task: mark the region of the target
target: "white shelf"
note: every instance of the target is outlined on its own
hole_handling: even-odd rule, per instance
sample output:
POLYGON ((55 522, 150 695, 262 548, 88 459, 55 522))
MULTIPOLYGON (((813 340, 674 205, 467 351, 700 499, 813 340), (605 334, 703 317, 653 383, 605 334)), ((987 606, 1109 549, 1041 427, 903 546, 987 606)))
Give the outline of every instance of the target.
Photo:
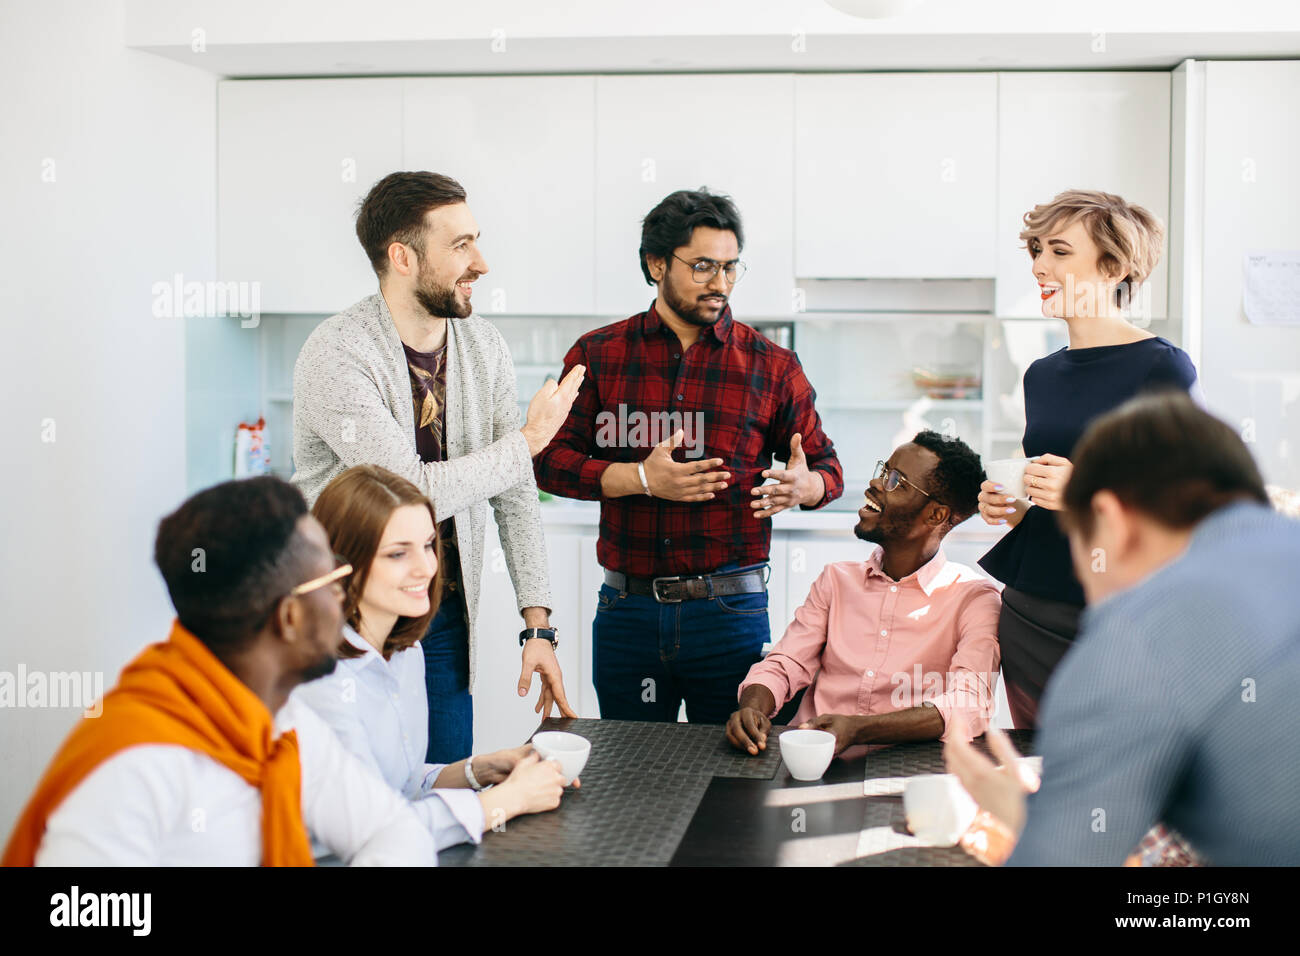
POLYGON ((926 408, 954 410, 970 409, 982 411, 984 404, 983 399, 929 399, 923 395, 908 399, 895 399, 874 401, 841 403, 835 402, 817 403, 824 409, 851 411, 905 411, 927 402, 926 408))
POLYGON ((955 312, 951 311, 857 311, 808 310, 801 312, 793 313, 783 321, 808 322, 905 323, 917 324, 928 322, 960 322, 980 325, 989 321, 992 316, 988 311, 955 312))

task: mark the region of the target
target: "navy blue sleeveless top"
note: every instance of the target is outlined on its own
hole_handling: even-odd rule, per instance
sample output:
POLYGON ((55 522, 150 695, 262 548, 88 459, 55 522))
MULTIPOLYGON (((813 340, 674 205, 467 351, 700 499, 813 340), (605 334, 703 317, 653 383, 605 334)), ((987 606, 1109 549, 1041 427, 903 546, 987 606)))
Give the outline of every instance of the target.
MULTIPOLYGON (((1079 349, 1064 348, 1032 363, 1024 374, 1026 425, 1022 447, 1028 458, 1049 453, 1073 460, 1073 449, 1090 422, 1142 392, 1166 388, 1190 391, 1198 375, 1188 355, 1161 336, 1126 344, 1079 349)), ((1056 512, 1031 506, 1017 526, 1009 531, 979 562, 984 570, 1007 585, 1030 595, 1083 606, 1085 597, 1073 570, 1067 537, 1060 531, 1056 512)))

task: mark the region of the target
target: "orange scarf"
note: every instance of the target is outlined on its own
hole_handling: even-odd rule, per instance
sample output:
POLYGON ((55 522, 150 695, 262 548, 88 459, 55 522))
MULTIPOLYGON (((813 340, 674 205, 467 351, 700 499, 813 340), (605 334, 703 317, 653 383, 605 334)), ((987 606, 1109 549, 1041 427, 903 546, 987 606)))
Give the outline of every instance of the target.
POLYGON ((150 646, 123 670, 117 685, 104 698, 100 717, 82 719, 57 753, 17 823, 0 863, 5 866, 32 866, 49 818, 64 800, 100 764, 129 747, 141 745, 178 745, 208 755, 262 792, 262 863, 268 866, 311 866, 313 859, 301 808, 301 771, 296 733, 291 730, 274 739, 273 718, 266 706, 202 642, 175 621, 168 641, 150 646))

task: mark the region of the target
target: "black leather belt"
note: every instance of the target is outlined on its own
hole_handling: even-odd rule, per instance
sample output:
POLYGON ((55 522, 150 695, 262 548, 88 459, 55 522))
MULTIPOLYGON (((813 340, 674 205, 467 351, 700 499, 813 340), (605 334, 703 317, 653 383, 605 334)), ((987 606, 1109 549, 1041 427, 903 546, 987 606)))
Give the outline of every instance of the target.
POLYGON ((688 576, 663 576, 652 578, 630 577, 620 572, 604 569, 605 583, 617 590, 644 596, 650 596, 660 603, 679 603, 683 601, 741 594, 765 592, 770 566, 765 566, 748 571, 688 576))

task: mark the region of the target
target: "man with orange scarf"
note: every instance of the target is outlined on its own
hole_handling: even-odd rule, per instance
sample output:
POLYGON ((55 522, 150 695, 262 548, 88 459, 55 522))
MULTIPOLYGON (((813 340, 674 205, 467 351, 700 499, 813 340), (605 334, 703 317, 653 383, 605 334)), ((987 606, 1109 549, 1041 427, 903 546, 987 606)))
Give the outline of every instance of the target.
POLYGON ((294 686, 332 672, 341 636, 342 579, 351 569, 335 566, 326 535, 295 488, 275 478, 257 478, 214 486, 192 497, 160 523, 154 555, 178 614, 168 641, 150 646, 126 667, 96 718, 85 716, 58 751, 21 816, 4 852, 3 865, 312 865, 311 837, 351 864, 431 865, 436 859, 431 837, 406 802, 348 752, 311 711, 288 700, 294 686))

